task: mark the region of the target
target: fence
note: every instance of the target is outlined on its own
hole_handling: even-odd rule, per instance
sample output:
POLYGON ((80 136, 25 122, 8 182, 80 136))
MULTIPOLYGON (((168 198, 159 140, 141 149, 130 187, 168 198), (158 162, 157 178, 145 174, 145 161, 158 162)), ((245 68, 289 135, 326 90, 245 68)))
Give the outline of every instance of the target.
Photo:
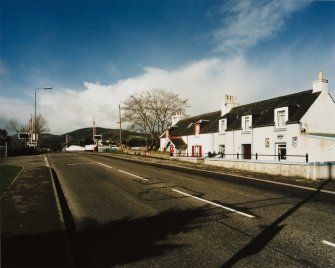
POLYGON ((170 156, 179 157, 203 158, 221 158, 223 159, 227 157, 232 159, 251 160, 259 160, 259 157, 272 157, 272 159, 277 159, 278 161, 285 160, 289 160, 289 158, 294 157, 299 157, 304 158, 305 162, 308 163, 309 161, 309 157, 308 153, 307 153, 303 155, 289 155, 287 154, 283 155, 279 154, 275 155, 265 154, 257 154, 259 153, 251 154, 242 154, 238 153, 234 154, 222 154, 224 153, 219 154, 215 154, 208 152, 210 153, 187 154, 189 153, 171 153, 170 156))

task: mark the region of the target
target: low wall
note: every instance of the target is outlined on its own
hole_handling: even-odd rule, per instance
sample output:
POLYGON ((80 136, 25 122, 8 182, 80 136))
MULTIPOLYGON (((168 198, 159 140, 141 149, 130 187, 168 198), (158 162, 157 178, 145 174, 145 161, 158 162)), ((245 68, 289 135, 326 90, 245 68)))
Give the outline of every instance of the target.
POLYGON ((166 152, 150 151, 140 150, 136 150, 126 149, 122 152, 124 153, 132 155, 135 155, 147 157, 151 157, 163 159, 170 159, 170 153, 166 152))
POLYGON ((323 179, 335 179, 335 162, 306 163, 274 162, 255 161, 249 160, 233 160, 211 159, 206 159, 202 160, 204 164, 234 169, 253 172, 262 173, 273 175, 278 175, 290 177, 302 177, 308 179, 314 180, 323 179))

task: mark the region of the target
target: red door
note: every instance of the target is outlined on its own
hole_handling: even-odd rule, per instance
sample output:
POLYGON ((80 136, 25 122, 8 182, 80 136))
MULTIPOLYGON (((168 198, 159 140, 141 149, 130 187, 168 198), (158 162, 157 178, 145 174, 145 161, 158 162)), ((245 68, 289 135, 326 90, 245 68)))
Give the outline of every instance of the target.
POLYGON ((194 157, 194 150, 195 152, 194 148, 195 149, 193 145, 192 147, 192 157, 194 157))
POLYGON ((172 145, 170 145, 170 153, 173 154, 174 152, 174 146, 172 145))

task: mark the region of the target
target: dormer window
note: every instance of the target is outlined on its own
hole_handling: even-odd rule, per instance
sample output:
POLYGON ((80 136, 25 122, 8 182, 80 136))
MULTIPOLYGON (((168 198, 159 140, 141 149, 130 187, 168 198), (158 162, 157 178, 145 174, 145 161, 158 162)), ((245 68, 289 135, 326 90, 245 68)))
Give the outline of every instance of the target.
POLYGON ((278 129, 286 129, 286 123, 288 120, 288 107, 282 107, 274 110, 274 116, 275 128, 278 129))
POLYGON ((195 124, 195 136, 198 137, 200 136, 200 124, 195 124))
POLYGON ((225 133, 225 132, 227 128, 227 119, 223 119, 219 120, 219 132, 221 133, 225 133))
POLYGON ((242 131, 245 132, 249 132, 251 131, 252 121, 252 115, 247 115, 249 116, 242 116, 242 121, 241 119, 242 127, 242 131))

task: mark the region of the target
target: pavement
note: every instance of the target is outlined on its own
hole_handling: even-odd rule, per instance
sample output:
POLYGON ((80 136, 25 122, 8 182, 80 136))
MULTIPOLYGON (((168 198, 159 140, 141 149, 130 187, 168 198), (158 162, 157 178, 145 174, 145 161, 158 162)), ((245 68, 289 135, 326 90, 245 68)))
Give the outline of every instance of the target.
POLYGON ((9 165, 22 166, 23 170, 12 184, 9 190, 1 199, 1 267, 5 268, 10 267, 73 267, 72 263, 67 234, 63 222, 61 213, 54 189, 55 189, 50 170, 47 164, 44 156, 33 155, 29 156, 15 157, 3 159, 1 164, 9 165))

